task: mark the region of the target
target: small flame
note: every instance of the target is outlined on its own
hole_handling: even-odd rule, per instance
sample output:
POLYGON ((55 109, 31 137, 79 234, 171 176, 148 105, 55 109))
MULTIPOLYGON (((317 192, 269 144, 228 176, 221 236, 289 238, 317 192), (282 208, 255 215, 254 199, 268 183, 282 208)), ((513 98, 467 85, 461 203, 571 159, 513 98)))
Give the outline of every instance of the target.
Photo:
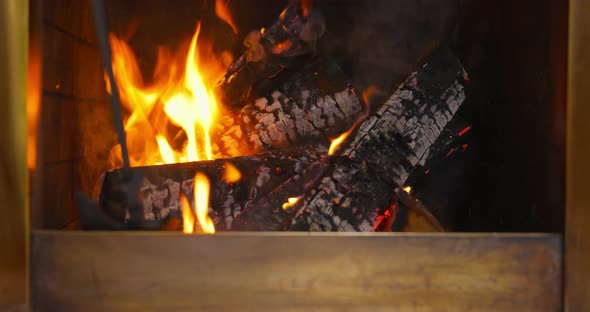
POLYGON ((182 214, 183 224, 183 233, 187 234, 191 234, 194 232, 195 220, 195 216, 186 197, 184 193, 180 193, 181 210, 182 214))
POLYGON ((228 9, 228 7, 226 3, 224 3, 224 0, 216 0, 215 8, 215 12, 217 16, 218 17, 223 21, 228 24, 236 35, 238 34, 238 30, 236 26, 228 9))
POLYGON ((212 220, 208 215, 209 207, 210 185, 209 178, 208 180, 207 176, 199 172, 196 175, 194 181, 194 196, 195 210, 196 218, 200 226, 200 232, 210 234, 215 233, 215 229, 214 224, 212 220))
POLYGON ((284 210, 286 210, 292 207, 299 201, 301 197, 292 197, 288 198, 287 202, 283 203, 282 208, 284 210))
POLYGON ((354 127, 349 130, 343 133, 336 138, 332 139, 331 142, 328 153, 329 156, 333 155, 338 148, 342 143, 350 134, 354 128, 354 127))
POLYGON ((412 188, 411 186, 407 186, 403 188, 403 191, 407 193, 408 194, 410 194, 412 192, 412 188))
POLYGON ((374 95, 378 93, 379 93, 379 89, 375 86, 372 85, 368 87, 362 92, 362 98, 364 103, 367 107, 371 104, 371 100, 374 95))
POLYGON ((225 182, 229 184, 238 182, 241 178, 242 176, 240 172, 234 165, 229 162, 226 162, 225 167, 224 173, 222 178, 225 182))

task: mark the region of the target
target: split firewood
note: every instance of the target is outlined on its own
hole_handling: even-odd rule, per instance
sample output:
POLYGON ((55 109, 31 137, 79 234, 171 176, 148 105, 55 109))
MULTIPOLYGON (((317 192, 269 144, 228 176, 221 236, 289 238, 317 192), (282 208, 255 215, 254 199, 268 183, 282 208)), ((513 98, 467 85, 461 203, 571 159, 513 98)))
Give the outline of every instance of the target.
MULTIPOLYGON (((295 179, 307 168, 326 155, 327 148, 321 145, 294 148, 248 156, 217 160, 131 168, 134 173, 144 178, 138 196, 144 212, 144 220, 146 224, 150 222, 163 223, 168 217, 180 214, 180 194, 184 193, 188 199, 193 198, 193 180, 196 172, 201 172, 209 177, 211 189, 210 214, 218 231, 230 230, 234 221, 248 205, 260 198, 264 198, 286 180, 295 179), (233 178, 226 176, 233 166, 236 170, 233 178)), ((126 184, 121 170, 106 172, 99 200, 99 209, 111 219, 124 224, 129 218, 126 196, 126 184)))
POLYGON ((350 84, 350 80, 335 63, 319 60, 307 66, 298 73, 278 87, 267 96, 248 102, 237 118, 231 114, 223 116, 218 126, 217 132, 221 138, 220 148, 224 155, 235 155, 242 154, 246 151, 251 153, 284 148, 306 144, 329 144, 329 139, 334 137, 352 127, 355 123, 365 112, 365 107, 350 84))
MULTIPOLYGON (((466 75, 458 60, 448 49, 439 48, 419 70, 410 76, 378 111, 359 126, 331 160, 330 166, 318 180, 317 185, 300 195, 297 190, 292 193, 303 197, 294 205, 285 210, 270 203, 277 201, 267 199, 258 201, 242 214, 234 227, 240 230, 295 230, 318 231, 364 231, 387 230, 393 216, 391 205, 397 203, 397 196, 409 175, 449 122, 465 99, 463 83, 466 75)), ((280 192, 272 192, 278 195, 289 194, 289 184, 280 192)))
POLYGON ((240 115, 240 122, 248 137, 249 144, 257 150, 276 149, 299 145, 311 141, 328 143, 328 138, 332 138, 351 128, 363 113, 365 107, 359 99, 343 74, 335 64, 323 63, 324 65, 314 66, 304 71, 308 75, 299 75, 281 88, 272 92, 270 96, 261 98, 243 108, 240 115))
POLYGON ((311 1, 290 0, 288 5, 272 26, 254 31, 247 35, 244 41, 244 45, 247 49, 235 62, 231 64, 226 73, 218 83, 217 94, 225 105, 231 108, 241 108, 251 94, 259 94, 275 82, 288 76, 287 72, 293 74, 308 60, 315 50, 317 40, 324 34, 326 28, 324 19, 319 10, 311 6, 311 1))

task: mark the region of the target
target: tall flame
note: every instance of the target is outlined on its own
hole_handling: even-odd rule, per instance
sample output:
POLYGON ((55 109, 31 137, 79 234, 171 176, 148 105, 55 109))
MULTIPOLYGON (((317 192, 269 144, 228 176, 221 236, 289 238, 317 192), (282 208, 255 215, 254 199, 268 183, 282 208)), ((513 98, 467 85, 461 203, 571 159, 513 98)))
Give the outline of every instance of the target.
POLYGON ((187 234, 195 233, 195 229, 199 233, 211 234, 215 233, 215 228, 213 220, 208 216, 210 189, 210 182, 206 175, 199 172, 195 174, 193 190, 194 200, 194 211, 190 206, 189 202, 184 193, 180 193, 180 204, 183 222, 183 232, 187 234), (199 226, 197 227, 197 222, 199 226))
POLYGON ((201 75, 198 70, 196 49, 197 41, 200 31, 200 22, 191 42, 185 67, 184 85, 185 89, 171 97, 164 105, 164 110, 170 119, 185 131, 188 139, 187 150, 188 161, 197 161, 203 158, 209 160, 213 158, 211 146, 210 130, 217 111, 217 102, 211 91, 208 90, 201 75), (203 130, 204 144, 204 157, 198 155, 198 147, 196 137, 195 128, 198 124, 203 130))
MULTIPOLYGON (((199 42, 201 26, 199 22, 186 53, 186 58, 173 57, 167 49, 162 47, 158 51, 158 57, 153 76, 149 84, 144 82, 135 54, 129 45, 114 35, 110 36, 113 55, 113 67, 123 106, 131 113, 124 123, 129 149, 131 166, 138 166, 215 159, 215 154, 211 134, 212 127, 216 124, 219 113, 218 102, 214 95, 211 87, 224 70, 222 58, 227 58, 227 54, 215 55, 210 44, 199 42), (168 122, 178 126, 186 135, 186 142, 183 146, 171 145, 175 134, 169 134, 168 122)), ((111 152, 114 168, 120 165, 119 147, 115 146, 111 152)), ((112 87, 107 83, 107 92, 112 87)))

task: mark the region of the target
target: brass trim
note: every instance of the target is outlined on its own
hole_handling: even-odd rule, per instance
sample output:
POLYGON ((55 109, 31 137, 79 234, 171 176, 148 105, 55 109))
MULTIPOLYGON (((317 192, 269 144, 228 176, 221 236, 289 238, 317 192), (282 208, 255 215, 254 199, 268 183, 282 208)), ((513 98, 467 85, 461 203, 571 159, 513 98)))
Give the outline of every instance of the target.
POLYGON ((32 231, 32 308, 37 311, 49 306, 54 311, 159 311, 163 310, 218 311, 407 311, 558 311, 561 307, 561 266, 562 242, 560 234, 532 234, 453 233, 445 234, 387 233, 288 233, 266 232, 219 233, 214 235, 185 235, 179 232, 118 232, 32 231))
POLYGON ((566 160, 566 215, 565 238, 565 279, 564 302, 565 311, 590 311, 590 240, 588 228, 590 221, 590 56, 590 2, 586 0, 570 0, 568 79, 567 143, 566 160))

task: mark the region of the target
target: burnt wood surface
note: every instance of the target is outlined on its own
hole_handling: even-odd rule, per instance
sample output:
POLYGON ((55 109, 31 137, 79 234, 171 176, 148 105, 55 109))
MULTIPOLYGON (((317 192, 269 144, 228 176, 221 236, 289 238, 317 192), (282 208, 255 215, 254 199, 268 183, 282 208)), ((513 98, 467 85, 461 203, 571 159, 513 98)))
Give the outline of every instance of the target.
POLYGON ((332 138, 351 128, 362 115, 365 107, 338 66, 327 61, 321 62, 305 68, 302 72, 291 79, 280 88, 272 92, 269 96, 260 98, 244 107, 240 115, 240 123, 246 134, 250 145, 256 150, 276 149, 303 144, 311 141, 329 143, 328 138, 332 138))
POLYGON ((350 79, 345 75, 337 64, 325 59, 318 59, 303 68, 297 73, 258 99, 246 101, 244 106, 236 117, 231 113, 222 116, 216 131, 221 140, 219 144, 221 154, 227 156, 248 154, 270 150, 286 148, 308 144, 328 144, 330 139, 351 128, 363 114, 365 110, 365 106, 350 83, 350 79))
MULTIPOLYGON (((331 165, 318 180, 317 185, 307 191, 303 199, 288 211, 284 211, 267 200, 260 200, 241 216, 236 226, 240 230, 287 230, 336 231, 370 231, 381 230, 390 226, 394 212, 391 206, 397 202, 397 194, 412 171, 457 111, 465 98, 463 83, 466 74, 458 60, 449 49, 442 47, 437 50, 421 68, 410 76, 375 114, 363 122, 341 149, 341 152, 330 159, 331 165), (285 219, 293 218, 289 227, 283 227, 285 219)), ((289 193, 289 185, 285 185, 284 195, 289 193)))
MULTIPOLYGON (((263 154, 216 161, 137 168, 133 170, 144 178, 140 193, 145 221, 163 221, 173 213, 178 213, 178 197, 181 191, 192 198, 192 178, 198 170, 210 176, 213 191, 210 212, 219 230, 300 230, 323 231, 376 231, 389 230, 395 217, 398 192, 420 160, 424 160, 430 148, 442 144, 437 139, 464 100, 463 81, 465 73, 455 56, 447 48, 439 48, 419 70, 410 76, 381 108, 358 127, 335 156, 327 158, 325 146, 318 146, 311 148, 303 147, 263 154), (229 185, 221 180, 225 161, 237 166, 244 178, 241 182, 229 185), (282 205, 291 197, 303 198, 290 208, 282 210, 282 205), (269 183, 274 172, 277 176, 269 183)), ((130 219, 123 194, 125 184, 120 171, 106 173, 100 200, 101 210, 120 222, 130 219)), ((348 89, 347 94, 358 100, 354 93, 348 89)))
MULTIPOLYGON (((179 196, 182 191, 192 203, 193 193, 193 180, 196 172, 202 172, 209 177, 212 191, 210 199, 210 215, 215 223, 216 230, 231 230, 233 222, 245 208, 258 198, 264 198, 278 186, 290 179, 295 179, 326 154, 327 149, 321 145, 315 146, 303 146, 296 148, 247 156, 209 161, 131 168, 132 172, 142 177, 142 184, 139 189, 139 197, 144 214, 145 227, 162 225, 168 217, 179 215, 179 196), (241 172, 241 179, 233 183, 226 182, 223 177, 228 163, 234 166, 241 172)), ((104 179, 99 201, 100 208, 107 216, 120 224, 129 219, 129 214, 125 195, 128 187, 122 170, 115 170, 106 173, 104 179)))
POLYGON ((252 31, 245 38, 243 44, 247 50, 231 64, 217 86, 216 92, 226 106, 233 109, 240 109, 252 94, 259 94, 279 81, 297 72, 314 53, 317 40, 324 34, 326 27, 322 14, 312 6, 312 2, 307 1, 307 7, 304 8, 306 1, 291 0, 277 19, 270 27, 252 31))

